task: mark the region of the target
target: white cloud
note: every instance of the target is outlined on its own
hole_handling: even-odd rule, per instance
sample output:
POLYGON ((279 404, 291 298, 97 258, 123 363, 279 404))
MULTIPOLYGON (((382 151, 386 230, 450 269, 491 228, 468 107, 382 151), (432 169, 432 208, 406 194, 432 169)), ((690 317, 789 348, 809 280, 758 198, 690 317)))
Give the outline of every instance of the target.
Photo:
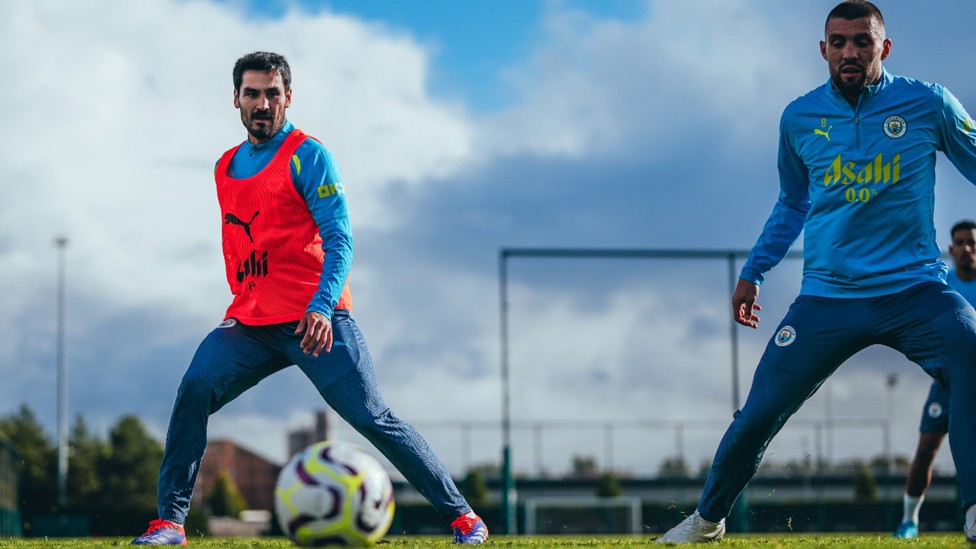
MULTIPOLYGON (((426 94, 427 53, 413 39, 347 17, 293 11, 280 20, 246 20, 226 6, 157 0, 135 3, 95 0, 83 3, 16 1, 0 5, 1 63, 18 81, 0 91, 7 108, 9 129, 0 148, 0 165, 7 179, 0 202, 0 279, 5 287, 21 289, 4 295, 3 312, 5 363, 27 359, 20 379, 40 376, 53 349, 29 346, 21 335, 27 319, 37 318, 48 342, 53 331, 54 236, 68 234, 67 262, 70 317, 69 336, 73 358, 80 358, 94 342, 114 335, 90 332, 110 325, 100 319, 128 310, 145 309, 195 325, 213 325, 229 301, 219 247, 219 218, 211 171, 218 154, 245 138, 232 102, 231 67, 239 55, 258 49, 281 51, 291 60, 294 76, 294 106, 288 117, 334 149, 347 181, 356 230, 394 225, 399 214, 387 200, 402 185, 420 185, 425 177, 447 173, 470 152, 470 129, 461 106, 434 102, 426 94), (83 302, 87 311, 70 310, 83 302)), ((146 357, 133 357, 130 376, 149 376, 146 357)), ((366 293, 371 273, 360 268, 355 275, 366 293)), ((138 342, 119 341, 130 350, 138 356, 138 342)), ((182 341, 191 349, 203 335, 182 341)), ((24 395, 8 395, 9 407, 24 395)))
POLYGON ((795 38, 792 25, 771 26, 768 20, 780 18, 788 8, 768 6, 758 10, 753 2, 694 2, 647 2, 649 17, 635 21, 596 20, 580 12, 552 9, 546 21, 542 44, 523 65, 510 69, 508 78, 521 95, 520 103, 486 121, 488 148, 508 153, 530 151, 542 154, 571 156, 633 154, 648 144, 637 141, 643 139, 669 150, 669 143, 718 132, 732 141, 777 123, 780 109, 810 83, 821 80, 823 72, 816 50, 816 31, 808 44, 795 38))
POLYGON ((407 38, 386 36, 350 18, 294 12, 278 21, 245 21, 225 8, 202 3, 93 1, 84 4, 5 2, 5 55, 4 66, 23 83, 3 91, 16 133, 7 135, 0 162, 18 183, 0 205, 0 231, 15 236, 7 255, 32 257, 32 266, 21 274, 26 280, 43 271, 50 258, 48 243, 54 234, 70 234, 74 278, 124 304, 186 298, 187 289, 205 289, 199 312, 215 310, 227 297, 221 290, 218 223, 211 172, 216 156, 245 137, 232 104, 230 69, 237 56, 259 47, 281 51, 293 60, 295 81, 293 120, 334 147, 348 182, 358 228, 384 224, 397 213, 382 205, 395 184, 416 184, 423 176, 442 174, 468 153, 469 131, 460 108, 433 103, 423 92, 427 61, 423 50, 407 38), (30 45, 31 55, 16 54, 30 45))

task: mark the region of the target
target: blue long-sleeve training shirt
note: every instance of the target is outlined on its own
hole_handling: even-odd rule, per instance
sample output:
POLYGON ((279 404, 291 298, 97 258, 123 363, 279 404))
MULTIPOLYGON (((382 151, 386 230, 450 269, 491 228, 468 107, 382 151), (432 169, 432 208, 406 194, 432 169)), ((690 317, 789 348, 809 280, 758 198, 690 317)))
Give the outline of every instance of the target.
MULTIPOLYGON (((353 242, 341 173, 331 153, 318 141, 308 138, 299 146, 290 162, 292 180, 298 192, 304 199, 319 230, 325 255, 321 279, 307 311, 321 313, 327 318, 331 318, 349 273, 353 254, 353 242)), ((242 179, 254 176, 270 162, 288 134, 296 127, 287 119, 285 125, 269 141, 255 146, 248 140, 241 145, 230 162, 229 171, 233 178, 242 179)))
POLYGON ((761 284, 765 273, 779 263, 804 228, 804 271, 800 294, 854 298, 892 294, 924 281, 945 281, 947 266, 940 258, 934 223, 934 196, 936 152, 941 150, 966 178, 976 184, 976 129, 971 118, 952 94, 942 86, 883 72, 880 82, 863 91, 856 107, 852 107, 830 81, 791 103, 783 112, 780 125, 779 159, 780 196, 741 272, 740 278, 761 284))
POLYGON ((971 304, 976 306, 976 280, 970 281, 964 281, 958 278, 956 269, 950 269, 946 278, 947 284, 959 293, 971 304))

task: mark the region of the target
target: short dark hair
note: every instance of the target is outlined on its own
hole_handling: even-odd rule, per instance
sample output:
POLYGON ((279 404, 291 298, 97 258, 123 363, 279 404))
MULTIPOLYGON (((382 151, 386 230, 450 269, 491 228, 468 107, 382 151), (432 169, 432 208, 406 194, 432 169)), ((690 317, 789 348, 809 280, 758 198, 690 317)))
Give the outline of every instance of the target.
POLYGON ((833 8, 828 15, 825 24, 825 30, 827 25, 832 18, 842 18, 848 20, 853 20, 868 17, 873 17, 877 19, 883 29, 885 26, 884 19, 879 8, 869 1, 865 0, 846 0, 833 8))
POLYGON ((291 73, 289 65, 284 56, 276 53, 259 51, 250 53, 238 59, 234 66, 233 73, 233 78, 235 90, 239 91, 242 81, 244 72, 248 70, 256 70, 264 72, 279 72, 282 78, 285 90, 289 90, 291 82, 291 73))
POLYGON ((969 231, 976 230, 976 221, 965 219, 960 221, 953 225, 950 234, 950 238, 958 231, 969 231))

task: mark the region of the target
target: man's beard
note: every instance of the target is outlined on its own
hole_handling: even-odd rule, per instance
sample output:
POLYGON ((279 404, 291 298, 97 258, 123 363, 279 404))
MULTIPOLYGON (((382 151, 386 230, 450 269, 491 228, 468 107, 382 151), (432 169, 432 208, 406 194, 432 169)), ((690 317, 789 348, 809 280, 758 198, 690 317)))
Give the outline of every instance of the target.
POLYGON ((833 81, 838 90, 845 95, 857 96, 867 87, 867 78, 866 73, 862 68, 858 78, 853 80, 845 79, 839 68, 832 76, 833 81))
POLYGON ((972 278, 976 273, 976 265, 970 260, 966 260, 969 258, 963 258, 955 262, 955 267, 957 271, 962 273, 968 277, 968 278, 972 278))
POLYGON ((279 125, 275 119, 274 114, 268 114, 255 116, 253 113, 249 118, 244 120, 244 124, 249 134, 261 141, 270 139, 280 128, 283 124, 279 125))

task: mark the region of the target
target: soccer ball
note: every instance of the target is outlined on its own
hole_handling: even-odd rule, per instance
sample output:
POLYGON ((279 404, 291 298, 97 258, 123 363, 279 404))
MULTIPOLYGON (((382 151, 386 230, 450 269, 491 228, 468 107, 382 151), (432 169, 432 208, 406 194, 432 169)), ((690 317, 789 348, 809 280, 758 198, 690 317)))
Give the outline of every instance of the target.
POLYGON ((364 546, 374 543, 386 534, 392 522, 395 506, 391 480, 378 461, 358 446, 345 442, 325 441, 313 444, 291 458, 278 475, 275 493, 275 507, 278 523, 283 531, 297 544, 303 546, 341 545, 364 546))

